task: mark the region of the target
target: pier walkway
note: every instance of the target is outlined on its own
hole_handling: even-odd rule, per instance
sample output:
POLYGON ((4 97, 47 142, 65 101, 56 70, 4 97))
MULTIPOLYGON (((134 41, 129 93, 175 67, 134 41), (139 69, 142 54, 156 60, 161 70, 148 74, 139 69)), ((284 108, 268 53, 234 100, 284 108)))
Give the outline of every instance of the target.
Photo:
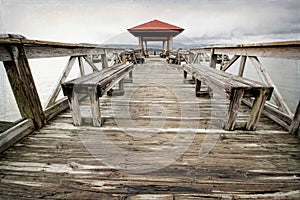
MULTIPOLYGON (((150 58, 143 64, 137 66, 133 73, 133 83, 125 83, 125 96, 101 97, 101 112, 105 120, 103 127, 74 127, 70 111, 65 111, 57 116, 47 124, 7 150, 0 155, 0 199, 164 199, 272 199, 300 199, 300 141, 280 126, 263 116, 259 120, 256 131, 226 131, 222 129, 222 123, 227 111, 228 103, 226 98, 216 93, 212 98, 203 97, 197 98, 194 94, 194 85, 183 82, 183 73, 180 66, 168 64, 160 58, 150 58)), ((243 106, 238 115, 238 120, 247 117, 250 108, 243 106)))

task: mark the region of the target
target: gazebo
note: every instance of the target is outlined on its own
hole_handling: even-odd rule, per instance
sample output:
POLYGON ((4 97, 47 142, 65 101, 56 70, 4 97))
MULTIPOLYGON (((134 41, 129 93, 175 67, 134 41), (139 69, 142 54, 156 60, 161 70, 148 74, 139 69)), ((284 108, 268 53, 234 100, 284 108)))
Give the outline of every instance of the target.
POLYGON ((163 22, 155 19, 155 20, 150 21, 140 25, 127 29, 130 33, 136 37, 138 37, 139 45, 140 50, 141 48, 143 55, 144 53, 144 44, 147 51, 147 42, 150 41, 162 41, 162 48, 164 51, 165 49, 167 54, 173 47, 173 38, 182 32, 185 29, 163 22))

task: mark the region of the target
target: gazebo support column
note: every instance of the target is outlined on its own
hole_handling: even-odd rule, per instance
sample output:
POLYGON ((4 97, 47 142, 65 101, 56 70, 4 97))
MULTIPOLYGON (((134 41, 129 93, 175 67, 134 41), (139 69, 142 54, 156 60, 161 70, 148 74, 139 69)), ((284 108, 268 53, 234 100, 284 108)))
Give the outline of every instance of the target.
POLYGON ((169 50, 172 50, 173 48, 173 37, 171 35, 169 38, 169 50))
POLYGON ((139 48, 142 49, 142 37, 140 35, 138 38, 139 46, 139 48))
POLYGON ((172 51, 173 47, 173 38, 182 32, 185 29, 157 20, 153 20, 126 30, 130 31, 129 32, 139 39, 139 47, 142 51, 142 55, 147 56, 147 52, 145 52, 146 51, 148 51, 147 45, 147 41, 161 41, 163 42, 162 47, 162 49, 166 51, 166 55, 168 56, 171 49, 172 51), (144 50, 143 44, 144 45, 145 45, 145 51, 144 50), (145 40, 145 44, 144 43, 145 40))
POLYGON ((170 46, 170 41, 168 36, 167 43, 167 48, 166 55, 169 56, 170 46))
POLYGON ((166 50, 166 41, 163 40, 162 47, 163 50, 166 50))

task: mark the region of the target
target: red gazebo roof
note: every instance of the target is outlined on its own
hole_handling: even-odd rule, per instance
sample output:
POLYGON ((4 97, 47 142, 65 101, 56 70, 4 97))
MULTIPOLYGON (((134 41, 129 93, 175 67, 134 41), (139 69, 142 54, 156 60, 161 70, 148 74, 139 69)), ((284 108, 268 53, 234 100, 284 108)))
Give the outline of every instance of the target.
POLYGON ((170 36, 174 37, 181 33, 184 29, 180 28, 180 27, 169 24, 155 19, 155 20, 150 21, 145 23, 131 28, 127 30, 136 37, 143 37, 144 39, 156 41, 161 41, 162 39, 167 40, 170 36))
POLYGON ((155 19, 155 20, 150 21, 140 25, 133 27, 129 29, 128 30, 128 31, 149 30, 175 30, 181 32, 184 30, 184 29, 177 26, 166 23, 155 19))

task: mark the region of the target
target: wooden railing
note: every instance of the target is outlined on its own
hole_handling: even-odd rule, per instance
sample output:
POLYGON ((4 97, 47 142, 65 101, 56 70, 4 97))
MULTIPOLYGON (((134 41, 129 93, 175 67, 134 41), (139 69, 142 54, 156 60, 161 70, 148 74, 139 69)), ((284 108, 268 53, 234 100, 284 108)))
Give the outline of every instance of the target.
MULTIPOLYGON (((240 60, 239 66, 238 75, 242 77, 244 73, 246 60, 249 59, 255 68, 257 73, 265 85, 274 87, 273 98, 275 104, 266 104, 263 114, 287 129, 293 134, 299 135, 299 121, 300 109, 299 102, 295 113, 292 113, 280 92, 260 61, 258 57, 266 57, 290 59, 300 60, 300 41, 288 41, 286 42, 281 42, 265 43, 230 46, 215 46, 196 48, 190 49, 191 53, 192 53, 189 59, 191 63, 199 63, 205 61, 209 61, 209 66, 215 68, 217 63, 217 56, 224 55, 232 55, 231 59, 220 67, 220 70, 226 71, 228 69, 238 60, 240 60)), ((253 103, 248 99, 244 99, 243 102, 250 107, 253 103)))
POLYGON ((47 41, 31 40, 25 38, 19 35, 3 35, 0 39, 0 59, 3 63, 18 107, 23 120, 15 126, 1 134, 0 143, 0 153, 8 144, 1 144, 7 140, 7 138, 15 137, 12 141, 20 139, 14 136, 19 135, 19 137, 24 137, 24 127, 29 130, 39 129, 50 119, 54 117, 59 113, 68 108, 68 103, 66 98, 61 99, 57 99, 61 90, 61 83, 66 80, 76 60, 78 61, 80 73, 81 76, 85 75, 84 62, 87 62, 94 72, 99 70, 94 64, 91 59, 92 55, 101 55, 102 64, 102 68, 110 66, 122 60, 118 57, 126 49, 105 47, 96 45, 76 44, 52 42, 47 41), (45 110, 43 110, 31 71, 29 64, 28 59, 43 58, 64 57, 66 56, 70 56, 67 64, 61 75, 53 92, 50 96, 45 110), (109 64, 105 55, 113 55, 115 59, 111 59, 109 64))

